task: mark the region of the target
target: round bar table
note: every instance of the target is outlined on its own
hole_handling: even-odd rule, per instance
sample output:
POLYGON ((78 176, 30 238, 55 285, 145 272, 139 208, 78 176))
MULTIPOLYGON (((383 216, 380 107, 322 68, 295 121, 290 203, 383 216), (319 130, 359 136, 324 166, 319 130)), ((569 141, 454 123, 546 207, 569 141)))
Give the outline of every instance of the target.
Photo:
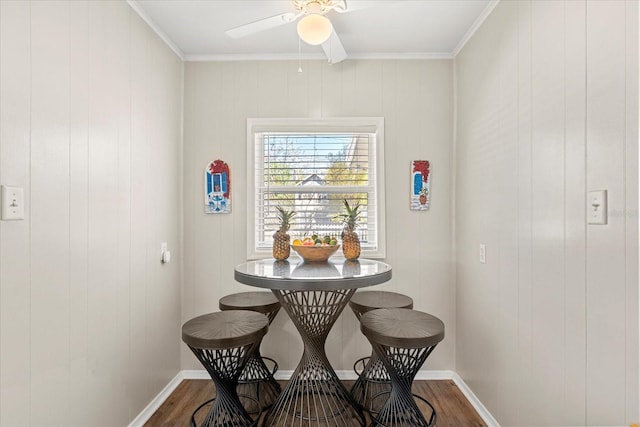
POLYGON ((306 263, 294 258, 288 261, 276 261, 272 259, 252 261, 239 265, 235 269, 235 280, 241 283, 272 290, 298 330, 304 344, 304 350, 301 360, 285 388, 267 414, 263 425, 267 427, 301 426, 330 427, 365 426, 364 415, 349 393, 338 378, 327 357, 324 346, 329 332, 340 314, 358 288, 376 285, 390 280, 393 271, 388 264, 372 260, 346 261, 340 258, 331 259, 324 263, 306 263))

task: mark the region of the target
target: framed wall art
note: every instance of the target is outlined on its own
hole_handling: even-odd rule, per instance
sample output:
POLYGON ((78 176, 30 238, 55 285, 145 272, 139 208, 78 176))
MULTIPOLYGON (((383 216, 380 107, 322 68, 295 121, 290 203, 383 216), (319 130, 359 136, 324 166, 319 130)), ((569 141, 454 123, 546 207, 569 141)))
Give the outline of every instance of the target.
POLYGON ((411 195, 410 208, 411 210, 422 211, 429 209, 430 199, 430 179, 431 175, 430 170, 430 162, 427 160, 415 160, 411 162, 411 195))
POLYGON ((223 161, 218 159, 209 163, 206 168, 205 173, 205 213, 215 214, 220 213, 231 213, 230 184, 230 173, 229 166, 223 161))

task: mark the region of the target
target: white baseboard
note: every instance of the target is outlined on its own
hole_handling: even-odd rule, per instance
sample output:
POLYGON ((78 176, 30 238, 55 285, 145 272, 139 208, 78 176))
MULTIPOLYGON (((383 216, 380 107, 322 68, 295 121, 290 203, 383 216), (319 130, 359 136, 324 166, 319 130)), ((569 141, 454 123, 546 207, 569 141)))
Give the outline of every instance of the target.
MULTIPOLYGON (((448 370, 423 370, 418 372, 415 379, 418 380, 454 380, 455 372, 448 370)), ((211 379, 206 370, 184 370, 182 373, 184 379, 211 379)), ((336 373, 340 380, 357 380, 357 374, 352 370, 337 370, 336 373)), ((286 381, 290 379, 293 373, 293 370, 278 370, 274 376, 276 380, 281 380, 286 381)))
POLYGON ((477 397, 469 387, 464 381, 458 374, 454 372, 452 379, 456 385, 464 395, 480 416, 487 425, 489 427, 501 427, 497 421, 477 397))
POLYGON ((176 375, 163 389, 131 422, 127 427, 143 427, 144 425, 178 386, 184 378, 183 371, 179 371, 176 375))
MULTIPOLYGON (((501 427, 495 419, 482 403, 475 395, 460 376, 453 371, 447 370, 420 370, 414 379, 418 380, 452 380, 461 391, 483 420, 490 427, 501 427)), ((184 379, 211 379, 206 370, 182 370, 169 383, 129 425, 128 427, 142 427, 145 423, 184 379)), ((351 370, 340 370, 335 372, 341 380, 355 380, 358 376, 351 370)), ((274 377, 278 380, 288 380, 294 372, 291 370, 279 370, 274 377)))

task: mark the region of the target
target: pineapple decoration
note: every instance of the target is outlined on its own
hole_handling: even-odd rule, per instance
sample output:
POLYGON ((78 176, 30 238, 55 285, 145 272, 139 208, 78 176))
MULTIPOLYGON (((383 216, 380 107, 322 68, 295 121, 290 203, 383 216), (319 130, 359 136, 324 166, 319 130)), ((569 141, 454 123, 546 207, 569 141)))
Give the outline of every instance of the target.
POLYGON ((342 248, 344 256, 348 260, 356 260, 360 255, 361 250, 359 238, 355 231, 358 225, 358 222, 361 214, 359 202, 352 209, 345 198, 344 202, 345 208, 345 212, 336 216, 344 225, 344 229, 342 235, 342 248))
POLYGON ((279 206, 277 207, 278 213, 278 219, 280 227, 279 230, 274 233, 273 238, 273 245, 272 249, 273 257, 277 260, 286 260, 290 255, 290 237, 288 233, 292 219, 296 216, 296 211, 288 211, 279 206))

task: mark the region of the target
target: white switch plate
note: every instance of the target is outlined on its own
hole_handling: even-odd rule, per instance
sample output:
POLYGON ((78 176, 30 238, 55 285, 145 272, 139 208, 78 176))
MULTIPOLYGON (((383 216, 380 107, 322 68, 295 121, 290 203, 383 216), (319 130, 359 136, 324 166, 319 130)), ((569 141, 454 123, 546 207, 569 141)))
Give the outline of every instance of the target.
POLYGON ((601 225, 607 224, 607 190, 600 190, 596 191, 589 191, 587 197, 587 212, 588 224, 601 225))
POLYGON ((6 186, 1 186, 0 192, 1 204, 1 210, 0 219, 5 220, 24 220, 24 192, 23 188, 6 186))
POLYGON ((479 262, 485 264, 486 262, 486 245, 481 243, 479 246, 479 262))

